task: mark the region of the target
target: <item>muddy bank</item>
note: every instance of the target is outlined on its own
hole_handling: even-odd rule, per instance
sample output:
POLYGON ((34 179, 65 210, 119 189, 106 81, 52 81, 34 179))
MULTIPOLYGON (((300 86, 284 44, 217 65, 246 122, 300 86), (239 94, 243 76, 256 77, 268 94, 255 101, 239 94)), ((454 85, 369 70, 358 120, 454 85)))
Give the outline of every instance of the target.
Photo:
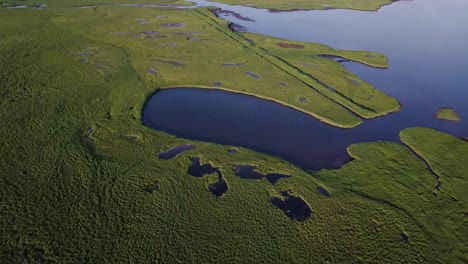
POLYGON ((255 20, 248 17, 245 17, 240 14, 230 10, 218 9, 215 9, 211 10, 216 16, 220 18, 222 16, 226 17, 227 16, 231 16, 236 18, 240 20, 251 22, 255 22, 255 20))
POLYGON ((299 44, 294 44, 290 43, 280 42, 281 43, 277 43, 276 45, 281 47, 284 48, 300 49, 304 49, 305 47, 305 45, 299 44))
POLYGON ((240 32, 238 33, 248 32, 247 28, 241 25, 234 23, 230 23, 228 27, 234 32, 240 32))

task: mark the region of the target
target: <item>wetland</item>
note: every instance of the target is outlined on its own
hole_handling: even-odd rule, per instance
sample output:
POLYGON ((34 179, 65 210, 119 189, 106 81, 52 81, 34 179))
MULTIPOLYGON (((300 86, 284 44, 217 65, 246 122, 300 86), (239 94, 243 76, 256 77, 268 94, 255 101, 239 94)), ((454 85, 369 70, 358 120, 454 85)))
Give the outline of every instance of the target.
MULTIPOLYGON (((431 21, 430 11, 439 8, 448 17, 459 11, 454 7, 440 7, 440 1, 428 1, 402 2, 380 9, 377 14, 344 10, 310 11, 299 11, 293 12, 295 19, 291 21, 288 14, 279 14, 249 7, 223 5, 197 1, 197 5, 214 5, 222 10, 230 10, 222 14, 241 14, 256 18, 254 22, 238 19, 238 15, 228 16, 227 19, 244 27, 248 31, 294 40, 316 41, 341 48, 367 49, 381 51, 391 59, 390 69, 380 69, 369 67, 341 56, 331 55, 320 55, 320 57, 337 61, 353 73, 398 99, 403 106, 400 111, 378 118, 364 121, 362 125, 346 131, 325 125, 320 122, 306 117, 303 113, 254 98, 229 93, 214 91, 207 92, 190 89, 163 92, 155 95, 162 99, 151 99, 145 109, 143 121, 148 125, 176 135, 198 140, 206 140, 218 143, 241 146, 279 156, 308 169, 337 168, 350 160, 345 149, 353 143, 381 140, 399 142, 398 133, 404 128, 414 126, 425 126, 444 131, 460 137, 468 133, 468 126, 465 121, 460 124, 451 124, 435 120, 432 113, 437 111, 438 107, 434 102, 455 107, 459 110, 455 119, 468 114, 468 109, 462 99, 468 97, 464 82, 468 82, 461 68, 440 69, 439 66, 454 65, 463 58, 468 59, 463 47, 468 44, 468 37, 458 37, 464 29, 459 27, 457 22, 448 21, 442 25, 437 21, 431 21), (447 30, 446 41, 452 48, 453 55, 437 52, 439 45, 425 45, 432 33, 425 28, 439 28, 443 26, 447 30), (290 30, 318 19, 327 22, 326 27, 305 32, 290 30), (395 34, 417 34, 422 35, 407 45, 398 44, 392 45, 395 34), (437 54, 437 59, 447 63, 420 67, 421 61, 431 56, 425 54, 437 54), (412 14, 421 10, 427 12, 427 19, 413 23, 412 14), (346 20, 353 25, 351 29, 342 24, 332 23, 336 16, 346 20), (398 16, 401 27, 388 28, 384 26, 398 16), (203 127, 213 125, 209 131, 198 129, 194 122, 203 127), (190 109, 190 115, 185 115, 175 108, 190 109), (205 108, 215 105, 218 111, 210 112, 205 108), (217 125, 227 119, 232 126, 217 125), (155 116, 150 122, 149 111, 154 111, 155 116), (350 34, 349 30, 359 29, 358 34, 350 34), (187 100, 191 97, 203 98, 197 101, 187 100), (375 32, 380 25, 385 31, 375 32), (413 68, 418 68, 416 78, 413 68), (403 31, 399 28, 410 26, 403 31), (338 40, 335 36, 344 36, 338 40), (334 32, 332 36, 326 32, 334 32)), ((351 87, 361 86, 364 82, 360 78, 346 77, 344 81, 351 87)), ((285 42, 277 42, 280 47, 291 47, 303 49, 304 45, 285 42)), ((296 100, 303 103, 307 102, 307 96, 298 96, 296 100)), ((453 5, 463 8, 466 4, 460 1, 454 1, 453 5)), ((249 72, 245 72, 255 78, 259 76, 249 72)), ((313 75, 322 73, 314 70, 313 75)), ((302 68, 314 68, 313 65, 302 68)), ((270 89, 274 89, 275 85, 270 85, 270 89)))
POLYGON ((468 143, 461 138, 468 136, 466 117, 467 79, 463 66, 467 59, 467 2, 460 0, 379 1, 317 0, 312 3, 255 0, 248 4, 233 0, 220 0, 237 6, 198 0, 194 3, 166 0, 112 2, 45 0, 40 4, 28 0, 4 1, 0 10, 0 114, 2 118, 0 145, 0 195, 0 263, 93 262, 119 262, 137 259, 142 262, 197 263, 297 263, 324 262, 467 263, 466 253, 468 186, 468 143), (441 118, 459 117, 459 122, 449 122, 434 116, 438 111, 441 118))

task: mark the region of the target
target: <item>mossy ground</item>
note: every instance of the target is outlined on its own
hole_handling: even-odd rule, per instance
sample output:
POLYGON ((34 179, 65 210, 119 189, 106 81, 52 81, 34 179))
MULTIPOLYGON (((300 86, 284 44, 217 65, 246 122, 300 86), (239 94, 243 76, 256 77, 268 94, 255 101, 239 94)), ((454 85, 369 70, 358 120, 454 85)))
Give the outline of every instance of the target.
POLYGON ((457 122, 461 121, 460 117, 458 115, 455 111, 454 109, 448 108, 441 108, 436 112, 436 116, 439 120, 440 119, 457 122))
MULTIPOLYGON (((0 159, 0 263, 37 262, 145 262, 188 263, 250 262, 263 263, 295 262, 308 263, 312 260, 327 262, 406 262, 410 263, 466 261, 462 238, 466 233, 466 215, 466 199, 461 190, 466 189, 466 176, 452 180, 461 186, 433 191, 434 180, 423 163, 404 146, 381 142, 350 146, 350 153, 357 159, 339 170, 308 173, 277 158, 240 148, 236 154, 228 154, 231 147, 182 139, 145 127, 139 119, 144 102, 156 89, 178 85, 208 86, 216 80, 233 89, 243 89, 275 98, 274 83, 286 81, 293 91, 283 93, 279 86, 277 94, 283 103, 309 92, 319 105, 303 109, 316 113, 328 108, 336 112, 326 117, 347 124, 349 111, 264 60, 280 64, 271 53, 258 55, 235 39, 241 36, 227 34, 211 24, 217 21, 207 10, 196 11, 109 7, 95 9, 76 10, 0 10, 0 116, 1 120, 0 159), (269 198, 289 189, 304 199, 313 211, 312 217, 304 223, 294 222, 269 203, 269 198), (230 189, 220 198, 215 198, 207 188, 212 176, 201 179, 189 176, 187 170, 194 155, 220 169, 230 189), (253 164, 263 173, 284 173, 292 176, 273 185, 266 180, 245 180, 235 176, 232 166, 236 164, 253 164), (157 154, 172 147, 188 143, 197 147, 170 160, 160 160, 157 154), (115 32, 139 33, 156 29, 171 38, 143 38, 152 34, 124 35, 115 32), (198 38, 208 41, 191 41, 175 32, 200 31, 198 38), (187 22, 186 28, 164 28, 157 25, 187 22), (245 68, 223 68, 222 63, 246 63, 245 68), (151 194, 144 190, 157 180, 160 188, 151 194), (316 190, 321 185, 332 194, 325 197, 316 190), (251 71, 263 77, 257 81, 243 72, 251 71), (179 67, 160 60, 184 62, 185 66, 179 67), (407 243, 402 238, 402 231, 410 237, 407 243), (179 46, 163 45, 176 42, 179 46)), ((444 166, 437 167, 441 155, 466 155, 465 149, 426 147, 412 141, 411 146, 432 165, 443 181, 449 181, 453 171, 444 166)), ((431 143, 438 137, 440 146, 453 141, 452 137, 432 130, 417 130, 417 139, 431 143)), ((467 163, 459 162, 456 173, 466 171, 467 163)))

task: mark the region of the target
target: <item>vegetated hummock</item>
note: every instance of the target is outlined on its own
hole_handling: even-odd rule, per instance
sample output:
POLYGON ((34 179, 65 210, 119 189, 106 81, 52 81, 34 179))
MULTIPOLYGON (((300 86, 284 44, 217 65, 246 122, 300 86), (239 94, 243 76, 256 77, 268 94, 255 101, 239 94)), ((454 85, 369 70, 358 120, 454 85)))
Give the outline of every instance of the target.
POLYGON ((276 12, 298 10, 323 9, 343 9, 366 10, 373 11, 377 10, 381 7, 395 2, 395 0, 361 0, 357 1, 353 0, 339 0, 335 1, 323 0, 299 1, 275 0, 217 0, 215 1, 211 0, 209 1, 226 3, 232 5, 246 5, 254 7, 261 8, 271 9, 272 12, 276 12))
POLYGON ((462 120, 460 118, 453 108, 440 108, 436 113, 436 118, 446 120, 458 122, 462 120))
MULTIPOLYGON (((278 50, 256 56, 257 47, 244 45, 243 36, 226 30, 227 25, 206 10, 173 10, 115 6, 86 9, 0 10, 0 113, 2 122, 0 144, 0 263, 89 262, 118 262, 133 259, 143 262, 191 262, 195 263, 246 262, 264 263, 281 262, 310 263, 311 259, 337 263, 350 262, 436 262, 440 263, 467 262, 464 239, 467 233, 466 210, 466 142, 441 132, 420 128, 402 131, 402 141, 427 162, 443 183, 439 191, 434 188, 435 179, 424 162, 405 146, 386 142, 351 145, 348 152, 356 159, 339 169, 308 173, 278 158, 241 148, 234 154, 227 152, 234 147, 182 139, 141 125, 141 113, 145 100, 158 89, 190 84, 207 87, 219 80, 225 88, 270 98, 299 107, 330 123, 352 126, 360 122, 344 107, 302 83, 310 81, 308 76, 283 74, 279 67, 286 67, 277 56, 294 59, 296 55, 287 55, 282 52, 299 50, 276 47, 277 40, 270 41, 278 50), (313 210, 313 215, 303 222, 292 220, 268 199, 290 189, 313 210), (254 181, 238 178, 232 169, 233 164, 254 164, 260 172, 277 171, 292 176, 273 185, 265 180, 254 181), (221 181, 215 172, 199 178, 187 176, 194 155, 223 172, 221 181), (157 156, 170 147, 188 144, 197 147, 165 161, 157 156), (178 32, 199 32, 200 41, 189 41, 178 32), (160 28, 159 24, 187 23, 184 28, 160 28), (317 192, 317 185, 334 192, 329 197, 317 192), (287 83, 289 93, 282 93, 278 83, 287 83), (181 67, 157 60, 177 61, 185 65, 181 67), (263 78, 255 80, 244 71, 254 72, 263 78), (217 193, 228 185, 230 190, 217 198, 217 193), (245 64, 238 67, 223 67, 223 63, 245 64), (301 96, 307 97, 307 103, 298 102, 301 96), (138 135, 137 140, 129 140, 129 135, 138 135), (151 31, 161 31, 161 38, 151 31)), ((325 46, 304 43, 305 51, 346 56, 325 46)), ((341 69, 339 63, 317 57, 315 62, 341 69)), ((348 57, 361 55, 351 52, 348 57)))

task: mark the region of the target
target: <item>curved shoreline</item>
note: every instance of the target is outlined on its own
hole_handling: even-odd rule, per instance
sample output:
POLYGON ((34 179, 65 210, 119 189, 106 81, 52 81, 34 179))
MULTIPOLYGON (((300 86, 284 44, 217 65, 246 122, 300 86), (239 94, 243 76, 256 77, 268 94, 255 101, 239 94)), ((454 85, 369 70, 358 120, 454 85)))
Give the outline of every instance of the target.
MULTIPOLYGON (((323 117, 318 114, 300 108, 291 104, 286 103, 274 98, 269 97, 247 92, 234 90, 228 88, 208 86, 198 85, 176 85, 178 86, 163 87, 159 87, 159 89, 153 93, 149 96, 148 96, 143 105, 142 110, 143 111, 146 105, 148 100, 158 92, 161 90, 178 89, 192 89, 190 88, 196 89, 215 90, 222 91, 230 93, 239 94, 249 96, 268 101, 290 108, 308 115, 316 119, 321 122, 336 128, 343 129, 351 129, 356 127, 364 123, 361 118, 359 123, 355 125, 343 125, 323 117)), ((354 111, 350 113, 355 114, 354 111)))

